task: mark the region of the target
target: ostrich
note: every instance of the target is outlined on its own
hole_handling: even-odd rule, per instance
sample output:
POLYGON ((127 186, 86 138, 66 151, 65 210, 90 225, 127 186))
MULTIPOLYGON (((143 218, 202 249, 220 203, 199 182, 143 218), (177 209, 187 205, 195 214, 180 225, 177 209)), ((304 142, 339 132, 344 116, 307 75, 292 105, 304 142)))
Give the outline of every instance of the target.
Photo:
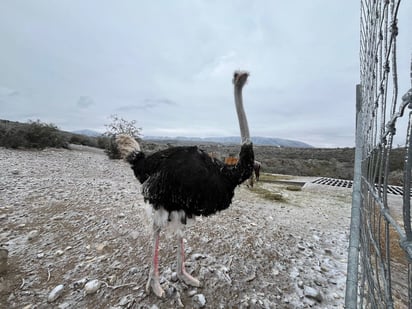
MULTIPOLYGON (((259 180, 260 174, 261 162, 257 161, 254 161, 253 170, 255 174, 256 182, 260 181, 259 180)), ((254 182, 254 180, 253 171, 252 174, 249 180, 249 186, 253 188, 254 182)))
POLYGON ((183 235, 181 228, 185 225, 188 219, 193 219, 197 216, 209 216, 230 206, 234 193, 235 188, 251 176, 253 171, 254 159, 253 145, 250 139, 247 121, 242 102, 242 89, 246 82, 249 74, 243 71, 235 71, 233 78, 235 100, 241 135, 241 147, 238 163, 234 166, 229 166, 218 160, 210 157, 207 153, 195 146, 185 147, 174 147, 160 151, 147 156, 142 151, 137 141, 128 135, 120 135, 115 139, 122 157, 131 165, 135 175, 142 185, 142 192, 145 202, 149 202, 154 207, 154 217, 153 228, 154 232, 153 245, 153 254, 149 276, 146 288, 148 294, 152 290, 159 298, 165 295, 159 281, 159 263, 158 252, 160 231, 168 223, 177 222, 179 227, 177 232, 179 245, 177 257, 177 277, 187 285, 199 287, 201 283, 186 271, 184 261, 185 261, 183 235))

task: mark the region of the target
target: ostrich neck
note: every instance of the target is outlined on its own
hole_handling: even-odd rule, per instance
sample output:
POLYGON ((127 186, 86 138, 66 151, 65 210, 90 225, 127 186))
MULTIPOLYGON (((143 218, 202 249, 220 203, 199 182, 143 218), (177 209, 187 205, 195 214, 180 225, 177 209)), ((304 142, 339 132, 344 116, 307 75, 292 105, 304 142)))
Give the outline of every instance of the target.
POLYGON ((241 142, 242 144, 251 142, 250 139, 249 129, 247 120, 243 105, 242 90, 243 89, 235 87, 234 93, 235 97, 235 104, 239 122, 241 137, 241 142))

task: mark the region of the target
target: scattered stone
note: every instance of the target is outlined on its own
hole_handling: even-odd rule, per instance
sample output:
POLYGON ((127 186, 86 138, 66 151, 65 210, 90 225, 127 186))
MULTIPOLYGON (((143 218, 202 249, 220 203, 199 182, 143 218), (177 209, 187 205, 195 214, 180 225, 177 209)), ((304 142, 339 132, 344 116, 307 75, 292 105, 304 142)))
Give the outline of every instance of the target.
POLYGON ((65 303, 62 303, 58 305, 58 309, 68 309, 72 308, 72 304, 68 302, 63 302, 65 303))
POLYGON ((199 305, 200 307, 201 308, 205 306, 206 302, 205 296, 202 294, 197 294, 195 295, 194 295, 193 299, 195 303, 199 305))
POLYGON ((140 235, 140 233, 136 231, 132 231, 130 234, 130 235, 134 241, 135 240, 138 239, 140 235))
POLYGON ((59 298, 62 294, 64 289, 64 285, 62 284, 61 284, 57 286, 49 293, 47 300, 49 302, 53 302, 59 298))
POLYGON ((33 240, 38 237, 39 233, 39 231, 37 230, 33 230, 29 232, 27 236, 27 238, 29 241, 33 240))
POLYGON ((96 292, 100 287, 101 286, 101 282, 99 280, 95 279, 86 283, 84 287, 85 293, 86 294, 92 294, 96 292))
POLYGON ((298 243, 297 246, 299 250, 304 251, 306 249, 304 245, 300 243, 298 243))
POLYGON ((115 275, 110 275, 107 279, 108 283, 112 285, 114 285, 117 279, 117 276, 115 275))
POLYGON ((328 283, 335 285, 337 285, 338 282, 337 282, 336 278, 329 278, 328 281, 328 283))
POLYGON ((18 175, 20 173, 19 170, 15 169, 10 172, 14 175, 18 175))
POLYGON ((197 294, 197 290, 196 289, 188 291, 187 295, 190 297, 195 296, 193 295, 197 294))
POLYGON ((117 217, 120 218, 125 218, 126 217, 124 213, 119 213, 117 217))
POLYGON ((43 258, 45 254, 43 252, 39 252, 37 255, 38 260, 39 259, 43 258))
POLYGON ((127 294, 129 295, 126 295, 120 299, 119 304, 118 302, 117 306, 127 306, 129 303, 134 302, 134 299, 132 294, 127 294))
POLYGON ((313 288, 308 286, 305 286, 304 289, 304 296, 308 297, 309 298, 313 299, 319 302, 323 301, 322 300, 322 296, 319 290, 313 288))
POLYGON ((178 307, 180 308, 184 308, 184 304, 183 304, 181 299, 180 294, 179 292, 176 292, 176 302, 178 307))
POLYGON ((300 280, 299 282, 298 280, 297 286, 302 289, 304 288, 304 284, 302 280, 300 280))
POLYGON ((167 297, 171 298, 176 292, 177 291, 175 287, 175 286, 172 285, 168 287, 166 291, 167 297))
POLYGON ((178 277, 176 272, 173 272, 171 275, 171 281, 173 282, 177 282, 178 281, 178 277))
POLYGON ((64 251, 60 249, 56 251, 55 254, 57 256, 62 256, 64 253, 64 251))
POLYGON ((103 242, 105 243, 100 243, 95 246, 97 252, 100 254, 106 251, 107 251, 108 247, 107 243, 103 242))
POLYGON ((129 269, 128 274, 133 275, 139 273, 139 269, 137 267, 133 267, 129 269))
POLYGON ((192 255, 192 259, 195 260, 205 259, 206 257, 206 255, 197 253, 195 253, 192 255))
POLYGON ((75 290, 82 289, 84 287, 88 280, 87 278, 82 278, 84 279, 81 279, 73 283, 73 287, 75 290))

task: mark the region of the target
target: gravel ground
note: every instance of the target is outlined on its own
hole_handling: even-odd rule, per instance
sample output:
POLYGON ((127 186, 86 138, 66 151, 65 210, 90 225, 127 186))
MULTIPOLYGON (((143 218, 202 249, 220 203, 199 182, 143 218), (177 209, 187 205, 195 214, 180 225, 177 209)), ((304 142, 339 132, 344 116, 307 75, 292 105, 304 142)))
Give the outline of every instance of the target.
POLYGON ((262 188, 280 193, 283 201, 270 201, 251 191, 244 184, 238 188, 230 208, 211 217, 199 219, 185 230, 187 260, 186 268, 203 283, 200 288, 189 287, 175 279, 177 239, 170 233, 162 233, 160 248, 160 269, 162 285, 167 294, 165 299, 159 299, 152 294, 148 295, 145 290, 152 250, 150 207, 143 202, 139 185, 127 163, 108 160, 100 150, 84 147, 77 147, 73 150, 47 149, 43 151, 11 150, 0 148, 0 244, 9 251, 7 272, 0 275, 0 308, 172 308, 184 307, 189 308, 343 308, 350 215, 351 191, 307 183, 301 191, 290 191, 285 184, 259 183, 262 188))

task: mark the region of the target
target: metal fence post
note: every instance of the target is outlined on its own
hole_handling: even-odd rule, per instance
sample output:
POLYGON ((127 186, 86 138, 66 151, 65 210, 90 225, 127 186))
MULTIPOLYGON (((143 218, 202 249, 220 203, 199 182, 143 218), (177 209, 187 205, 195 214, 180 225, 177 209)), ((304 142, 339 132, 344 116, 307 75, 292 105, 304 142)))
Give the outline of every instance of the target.
POLYGON ((346 285, 345 306, 347 308, 357 308, 358 279, 359 253, 360 235, 360 209, 362 201, 361 190, 362 153, 363 155, 362 147, 363 143, 362 128, 362 110, 361 85, 357 84, 356 87, 356 143, 355 156, 354 177, 352 198, 351 219, 349 243, 347 273, 346 285))

